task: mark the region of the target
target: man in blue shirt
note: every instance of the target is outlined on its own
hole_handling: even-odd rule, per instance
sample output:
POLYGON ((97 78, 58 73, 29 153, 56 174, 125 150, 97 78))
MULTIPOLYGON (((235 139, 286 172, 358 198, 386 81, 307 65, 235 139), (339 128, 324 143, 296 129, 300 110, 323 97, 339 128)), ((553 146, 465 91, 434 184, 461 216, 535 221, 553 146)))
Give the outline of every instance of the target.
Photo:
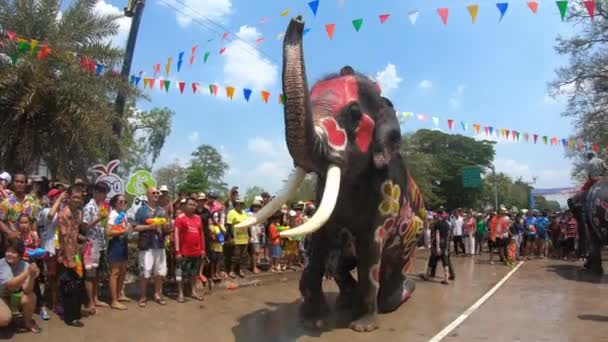
POLYGON ((530 256, 532 255, 533 248, 536 243, 536 226, 537 220, 536 222, 535 212, 531 212, 525 219, 524 236, 524 252, 525 250, 524 256, 526 260, 530 260, 530 256))
POLYGON ((542 216, 538 218, 536 222, 537 236, 537 243, 538 253, 541 258, 546 258, 546 242, 548 238, 548 232, 547 232, 549 225, 549 221, 547 212, 543 210, 542 216))

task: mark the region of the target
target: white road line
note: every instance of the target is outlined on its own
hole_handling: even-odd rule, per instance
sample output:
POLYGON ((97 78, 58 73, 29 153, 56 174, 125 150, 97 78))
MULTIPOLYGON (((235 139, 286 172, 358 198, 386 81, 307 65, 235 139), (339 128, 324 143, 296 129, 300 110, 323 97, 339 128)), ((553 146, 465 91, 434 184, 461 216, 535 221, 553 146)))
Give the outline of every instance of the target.
POLYGON ((484 295, 480 298, 470 307, 462 314, 458 318, 452 322, 436 335, 428 341, 431 342, 439 342, 466 319, 476 310, 500 288, 519 268, 523 263, 523 261, 520 261, 517 266, 513 269, 507 274, 493 287, 484 295))

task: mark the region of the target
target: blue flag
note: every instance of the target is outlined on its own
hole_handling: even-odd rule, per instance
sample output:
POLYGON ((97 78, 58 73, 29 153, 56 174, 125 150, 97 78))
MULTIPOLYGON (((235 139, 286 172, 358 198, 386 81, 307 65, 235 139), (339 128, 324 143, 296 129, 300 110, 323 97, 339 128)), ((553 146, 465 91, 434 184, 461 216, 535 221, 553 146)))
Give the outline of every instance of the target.
POLYGON ((316 16, 320 0, 316 0, 308 3, 308 4, 312 11, 314 15, 315 16, 316 16))
POLYGON ((249 101, 252 91, 251 89, 245 88, 244 87, 243 92, 244 96, 247 102, 248 101, 249 101))
POLYGON ((508 8, 508 3, 496 3, 496 5, 501 14, 500 21, 501 21, 505 14, 508 8))

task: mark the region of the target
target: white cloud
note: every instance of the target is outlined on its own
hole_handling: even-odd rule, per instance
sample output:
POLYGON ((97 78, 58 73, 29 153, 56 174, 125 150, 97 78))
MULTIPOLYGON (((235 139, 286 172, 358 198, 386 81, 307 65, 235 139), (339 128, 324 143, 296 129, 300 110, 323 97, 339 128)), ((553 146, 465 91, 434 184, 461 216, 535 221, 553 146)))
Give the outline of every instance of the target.
POLYGON ((456 90, 450 97, 449 102, 450 106, 454 109, 460 109, 462 102, 462 96, 466 87, 466 86, 461 84, 460 86, 459 84, 456 90))
POLYGON ((532 182, 536 177, 536 183, 532 185, 536 188, 555 188, 568 187, 573 184, 570 173, 570 170, 566 168, 534 168, 534 169, 527 164, 511 159, 506 159, 496 158, 495 163, 496 171, 505 173, 515 179, 520 177, 527 182, 532 182))
POLYGON ((191 24, 195 20, 202 20, 206 22, 209 20, 224 22, 226 17, 232 12, 232 0, 164 0, 156 2, 160 5, 168 7, 167 4, 180 9, 181 13, 169 7, 171 11, 175 11, 176 18, 178 23, 181 27, 185 27, 191 24))
MULTIPOLYGON (((116 22, 119 26, 117 34, 111 39, 113 45, 120 48, 126 48, 126 40, 127 40, 131 24, 131 18, 125 17, 123 10, 119 9, 119 8, 108 3, 103 0, 99 0, 96 4, 93 11, 99 15, 110 15, 117 16, 115 15, 123 16, 116 20, 116 22)), ((58 15, 58 18, 61 14, 61 11, 58 15)))
MULTIPOLYGON (((225 63, 223 68, 224 74, 224 83, 233 86, 240 88, 246 87, 258 92, 262 90, 267 89, 275 85, 278 79, 278 69, 277 65, 265 58, 259 51, 254 48, 256 39, 260 37, 261 33, 254 27, 242 26, 236 34, 239 38, 232 41, 226 45, 226 49, 224 53, 225 63)), ((235 98, 242 98, 242 94, 240 95, 235 94, 235 98)))
POLYGON ((432 87, 432 82, 429 80, 423 80, 419 83, 419 87, 423 89, 428 89, 432 87))
POLYGON ((274 145, 270 140, 260 137, 254 137, 248 141, 248 147, 249 151, 260 154, 265 155, 273 155, 277 153, 277 150, 274 145))
POLYGON ((188 140, 193 144, 197 142, 199 138, 199 133, 198 131, 194 131, 188 136, 188 140))
POLYGON ((383 93, 386 97, 393 90, 398 88, 400 83, 403 81, 399 76, 395 65, 391 63, 388 63, 384 70, 380 71, 376 73, 375 79, 379 84, 383 93))

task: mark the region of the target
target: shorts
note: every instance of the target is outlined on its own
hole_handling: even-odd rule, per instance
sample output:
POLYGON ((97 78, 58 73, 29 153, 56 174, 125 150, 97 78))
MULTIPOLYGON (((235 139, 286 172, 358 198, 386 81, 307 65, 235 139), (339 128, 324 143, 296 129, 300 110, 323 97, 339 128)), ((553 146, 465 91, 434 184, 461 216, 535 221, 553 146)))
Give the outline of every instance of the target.
POLYGON ((128 246, 126 240, 119 240, 119 238, 113 238, 108 245, 108 263, 115 263, 124 262, 128 260, 128 246))
POLYGON ((250 243, 250 249, 252 253, 259 253, 260 251, 260 243, 250 243))
POLYGON ((504 242, 502 238, 498 238, 498 237, 494 240, 496 241, 489 240, 488 242, 491 249, 504 247, 504 242))
POLYGON ((201 257, 182 257, 179 262, 179 266, 182 271, 182 277, 187 278, 198 276, 200 266, 202 261, 201 257))
POLYGON ((539 240, 543 241, 548 239, 548 235, 546 231, 542 232, 544 231, 538 231, 537 235, 539 240))
POLYGON ((106 265, 106 252, 105 250, 101 250, 99 254, 99 258, 97 261, 97 266, 86 269, 85 270, 86 277, 89 278, 101 277, 103 270, 107 270, 106 265))
POLYGON ((270 247, 271 257, 274 258, 280 258, 282 253, 282 250, 281 245, 271 245, 270 247))
POLYGON ((57 255, 51 255, 47 252, 45 255, 44 259, 44 263, 46 271, 46 275, 49 277, 56 277, 57 275, 57 269, 58 259, 57 255))
POLYGON ((166 276, 167 272, 166 255, 165 251, 162 247, 161 249, 156 249, 140 250, 138 253, 138 260, 139 270, 140 276, 146 279, 150 278, 152 274, 163 277, 166 276))
POLYGON ((214 263, 218 263, 222 261, 223 259, 223 251, 211 251, 209 257, 210 257, 210 261, 214 263))
POLYGON ((536 235, 525 235, 524 237, 524 241, 525 243, 534 242, 536 239, 536 235))

